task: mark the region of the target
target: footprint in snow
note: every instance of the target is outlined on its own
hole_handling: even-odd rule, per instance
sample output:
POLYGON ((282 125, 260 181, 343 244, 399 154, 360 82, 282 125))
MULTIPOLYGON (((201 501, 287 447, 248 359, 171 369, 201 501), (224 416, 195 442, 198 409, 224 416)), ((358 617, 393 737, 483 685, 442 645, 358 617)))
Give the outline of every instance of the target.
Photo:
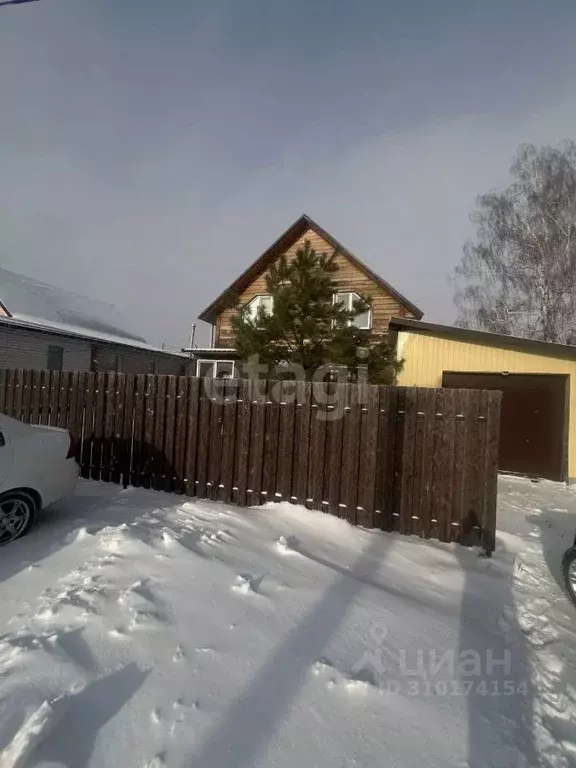
POLYGON ((259 577, 254 577, 249 574, 240 574, 236 577, 236 581, 231 589, 242 594, 247 594, 251 592, 259 594, 260 587, 266 575, 266 574, 259 577))
POLYGON ((173 654, 173 661, 176 662, 181 661, 186 658, 186 655, 181 645, 178 645, 174 653, 173 654))
POLYGON ((286 537, 281 535, 276 541, 276 547, 281 553, 286 554, 297 552, 298 547, 300 543, 296 536, 292 536, 286 537))

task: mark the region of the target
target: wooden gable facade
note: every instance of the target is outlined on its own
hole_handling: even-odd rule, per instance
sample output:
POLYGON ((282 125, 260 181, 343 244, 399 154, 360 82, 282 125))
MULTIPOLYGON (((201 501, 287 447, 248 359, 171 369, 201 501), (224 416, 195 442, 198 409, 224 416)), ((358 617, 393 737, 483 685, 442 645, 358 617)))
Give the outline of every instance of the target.
POLYGON ((257 296, 266 294, 266 275, 270 266, 284 254, 290 260, 307 240, 317 252, 330 254, 335 253, 339 269, 334 276, 334 281, 342 292, 352 292, 369 295, 372 299, 371 334, 375 339, 387 335, 390 320, 393 316, 420 319, 423 313, 413 304, 399 293, 308 217, 304 215, 299 219, 217 299, 200 314, 199 318, 215 326, 213 345, 218 348, 234 348, 232 321, 238 303, 245 304, 257 296))

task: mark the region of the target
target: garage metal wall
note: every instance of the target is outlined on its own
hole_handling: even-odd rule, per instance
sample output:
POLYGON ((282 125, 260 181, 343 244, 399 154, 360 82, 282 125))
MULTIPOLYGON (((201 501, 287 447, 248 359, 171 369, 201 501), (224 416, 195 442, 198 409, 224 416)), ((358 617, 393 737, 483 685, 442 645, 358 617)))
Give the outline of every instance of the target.
POLYGON ((441 387, 443 371, 458 371, 528 373, 547 373, 568 374, 570 378, 569 434, 568 447, 568 474, 571 479, 576 479, 576 361, 496 347, 433 336, 429 333, 398 332, 398 357, 404 360, 404 367, 398 378, 398 385, 407 386, 441 387))

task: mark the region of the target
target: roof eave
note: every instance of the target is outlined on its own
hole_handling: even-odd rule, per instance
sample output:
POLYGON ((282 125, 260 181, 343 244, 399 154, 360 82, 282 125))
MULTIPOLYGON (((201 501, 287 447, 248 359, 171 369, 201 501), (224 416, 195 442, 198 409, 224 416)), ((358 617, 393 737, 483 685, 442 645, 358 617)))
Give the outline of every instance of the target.
POLYGON ((392 317, 389 326, 392 331, 452 338, 458 341, 512 349, 534 354, 567 359, 576 359, 576 346, 538 340, 490 332, 431 323, 406 318, 392 317))

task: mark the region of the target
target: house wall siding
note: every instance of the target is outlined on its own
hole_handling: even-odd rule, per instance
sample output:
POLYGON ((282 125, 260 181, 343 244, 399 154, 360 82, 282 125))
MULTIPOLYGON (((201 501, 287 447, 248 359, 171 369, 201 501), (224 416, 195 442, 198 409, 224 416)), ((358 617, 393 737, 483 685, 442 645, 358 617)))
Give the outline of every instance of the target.
POLYGON ((97 358, 99 371, 112 370, 115 356, 119 356, 119 371, 125 373, 151 373, 154 363, 154 372, 160 374, 169 374, 178 375, 181 371, 183 364, 187 364, 187 360, 182 358, 150 353, 143 350, 131 349, 113 345, 100 345, 98 349, 97 358))
POLYGON ((402 386, 435 387, 442 387, 442 375, 444 371, 534 373, 568 374, 570 383, 568 458, 568 471, 570 478, 576 478, 576 361, 536 354, 437 337, 426 334, 399 332, 398 336, 397 353, 399 359, 404 359, 404 366, 398 377, 398 384, 402 386))
MULTIPOLYGON (((394 316, 413 317, 410 313, 404 310, 396 299, 342 254, 338 254, 336 259, 339 269, 333 280, 344 290, 354 291, 360 294, 369 294, 372 298, 372 335, 377 338, 387 334, 389 321, 394 316)), ((216 322, 216 334, 215 347, 234 347, 232 324, 232 318, 235 314, 235 308, 227 308, 218 315, 216 322)), ((288 259, 292 259, 307 239, 317 252, 332 254, 333 248, 314 231, 310 229, 299 238, 285 253, 288 259)), ((240 303, 245 304, 259 294, 267 294, 265 271, 240 295, 240 303)))
MULTIPOLYGON (((63 347, 63 370, 78 371, 91 371, 93 344, 90 340, 75 339, 48 333, 40 333, 10 326, 0 327, 0 368, 42 369, 47 367, 48 357, 48 349, 50 345, 63 347)), ((110 344, 99 344, 97 358, 100 370, 111 370, 113 358, 118 354, 120 361, 120 371, 128 373, 150 373, 152 362, 156 362, 156 372, 162 374, 179 374, 183 363, 188 363, 185 358, 151 353, 144 350, 131 349, 110 344)))
POLYGON ((90 370, 91 346, 90 341, 78 340, 45 333, 37 333, 13 327, 0 328, 0 368, 18 368, 37 369, 46 368, 47 364, 49 345, 59 346, 63 348, 63 368, 67 370, 90 370))

